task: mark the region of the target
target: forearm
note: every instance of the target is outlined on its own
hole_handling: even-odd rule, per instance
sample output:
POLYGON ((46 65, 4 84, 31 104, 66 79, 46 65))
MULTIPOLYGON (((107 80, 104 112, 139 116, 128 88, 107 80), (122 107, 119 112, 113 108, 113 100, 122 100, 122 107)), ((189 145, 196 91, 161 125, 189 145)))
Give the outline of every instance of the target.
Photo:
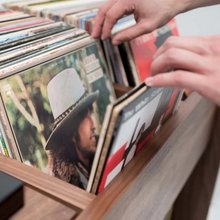
POLYGON ((180 7, 179 13, 187 12, 187 11, 201 7, 209 6, 214 5, 220 4, 220 0, 183 0, 183 4, 180 7))

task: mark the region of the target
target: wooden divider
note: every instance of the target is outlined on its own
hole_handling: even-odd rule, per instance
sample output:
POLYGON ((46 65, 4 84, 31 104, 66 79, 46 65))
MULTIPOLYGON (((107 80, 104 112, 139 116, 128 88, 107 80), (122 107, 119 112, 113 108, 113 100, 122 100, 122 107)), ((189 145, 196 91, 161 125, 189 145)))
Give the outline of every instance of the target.
POLYGON ((0 171, 4 172, 14 177, 19 179, 24 182, 28 186, 33 189, 63 204, 73 209, 78 213, 85 209, 92 201, 96 196, 70 184, 58 179, 48 175, 37 169, 24 164, 0 154, 0 171))
POLYGON ((24 186, 24 206, 20 209, 13 215, 8 219, 11 220, 61 220, 69 220, 75 218, 77 214, 74 210, 52 199, 26 186, 24 186))

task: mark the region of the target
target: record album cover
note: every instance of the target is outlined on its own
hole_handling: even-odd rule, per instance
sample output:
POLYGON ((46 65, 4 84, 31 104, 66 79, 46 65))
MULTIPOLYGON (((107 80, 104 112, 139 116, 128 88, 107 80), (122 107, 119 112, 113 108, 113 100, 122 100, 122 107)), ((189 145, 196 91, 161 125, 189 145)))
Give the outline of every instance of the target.
MULTIPOLYGON (((114 178, 141 149, 159 130, 172 113, 180 91, 178 88, 148 88, 141 86, 140 91, 135 93, 139 94, 133 100, 130 98, 121 103, 113 109, 110 122, 116 121, 111 125, 109 125, 109 129, 112 129, 106 138, 105 142, 109 142, 109 149, 104 149, 107 156, 104 163, 105 165, 98 171, 103 170, 101 177, 102 178, 96 179, 96 188, 98 186, 98 193, 100 193, 114 178), (98 185, 98 180, 100 181, 98 185)), ((95 189, 96 189, 94 184, 92 193, 96 193, 95 189)))
POLYGON ((161 28, 152 32, 152 33, 142 35, 132 40, 131 40, 130 44, 133 55, 141 82, 143 82, 146 78, 150 77, 150 67, 152 62, 153 56, 158 48, 163 44, 168 37, 173 35, 178 37, 178 33, 175 21, 173 18, 168 24, 161 28))
POLYGON ((49 62, 35 67, 22 73, 16 74, 8 78, 1 80, 0 85, 3 100, 23 162, 29 165, 37 168, 47 173, 79 187, 83 189, 86 189, 95 152, 107 105, 111 103, 114 99, 114 94, 108 78, 105 64, 101 52, 100 47, 98 43, 92 43, 78 50, 49 62))

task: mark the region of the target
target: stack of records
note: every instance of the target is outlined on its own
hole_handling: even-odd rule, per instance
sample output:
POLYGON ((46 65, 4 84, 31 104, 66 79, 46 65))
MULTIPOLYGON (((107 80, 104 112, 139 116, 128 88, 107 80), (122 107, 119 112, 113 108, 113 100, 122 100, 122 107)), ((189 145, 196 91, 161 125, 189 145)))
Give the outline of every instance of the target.
MULTIPOLYGON (((101 192, 111 181, 158 131, 166 121, 176 110, 180 102, 182 91, 177 88, 147 88, 142 80, 150 75, 150 63, 156 50, 165 40, 169 36, 177 33, 174 19, 158 30, 118 46, 113 46, 110 39, 104 42, 92 39, 89 34, 92 30, 98 7, 105 1, 51 1, 32 0, 4 4, 7 9, 0 12, 0 131, 0 152, 26 164, 37 168, 51 175, 95 194, 101 192), (116 82, 125 86, 136 86, 131 92, 116 100, 112 84, 116 82), (102 45, 106 54, 103 55, 102 45)), ((112 36, 123 30, 132 26, 135 22, 133 16, 127 16, 118 21, 112 31, 112 36)))
POLYGON ((89 9, 96 8, 100 7, 106 0, 66 0, 63 1, 59 0, 60 1, 54 0, 25 0, 27 1, 22 1, 5 3, 4 6, 5 8, 20 11, 36 16, 46 17, 52 19, 56 21, 62 21, 68 14, 72 14, 77 12, 84 11, 89 9))
MULTIPOLYGON (((102 47, 103 45, 106 60, 112 82, 117 83, 121 85, 134 87, 138 85, 150 76, 150 67, 153 56, 158 48, 163 44, 168 37, 173 35, 176 36, 178 35, 177 27, 174 18, 168 24, 151 33, 140 36, 129 42, 122 43, 121 45, 117 46, 112 45, 111 38, 103 42, 102 47)), ((75 27, 83 29, 91 35, 98 9, 105 1, 101 0, 63 1, 56 1, 50 2, 49 0, 45 2, 39 1, 26 1, 17 3, 7 3, 5 7, 11 8, 15 8, 31 14, 40 16, 57 21, 63 21, 75 27)), ((135 20, 133 16, 125 16, 117 22, 112 31, 112 37, 118 33, 136 24, 135 20)))

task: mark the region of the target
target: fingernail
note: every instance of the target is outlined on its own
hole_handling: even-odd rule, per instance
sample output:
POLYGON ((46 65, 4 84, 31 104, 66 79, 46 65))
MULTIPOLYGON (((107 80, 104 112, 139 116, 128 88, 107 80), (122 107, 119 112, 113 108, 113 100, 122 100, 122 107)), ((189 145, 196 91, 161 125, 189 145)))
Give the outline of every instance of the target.
POLYGON ((145 79, 145 84, 148 86, 152 86, 153 82, 153 77, 150 77, 145 79))
POLYGON ((117 46, 121 44, 123 42, 119 40, 117 40, 113 42, 114 43, 112 44, 117 46))

